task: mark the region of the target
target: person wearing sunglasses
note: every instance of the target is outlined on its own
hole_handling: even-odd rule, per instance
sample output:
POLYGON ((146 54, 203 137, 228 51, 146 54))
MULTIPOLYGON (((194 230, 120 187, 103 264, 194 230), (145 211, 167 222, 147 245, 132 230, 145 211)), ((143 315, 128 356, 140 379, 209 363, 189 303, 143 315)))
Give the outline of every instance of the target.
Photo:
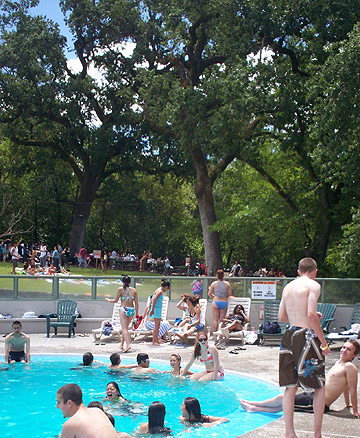
POLYGON ((224 377, 224 370, 223 366, 220 361, 218 352, 217 348, 213 345, 209 345, 207 336, 205 332, 200 332, 196 341, 193 353, 189 361, 185 367, 181 372, 181 376, 186 376, 187 371, 188 371, 196 359, 205 364, 205 370, 194 374, 189 378, 192 380, 204 381, 215 380, 222 380, 224 377))

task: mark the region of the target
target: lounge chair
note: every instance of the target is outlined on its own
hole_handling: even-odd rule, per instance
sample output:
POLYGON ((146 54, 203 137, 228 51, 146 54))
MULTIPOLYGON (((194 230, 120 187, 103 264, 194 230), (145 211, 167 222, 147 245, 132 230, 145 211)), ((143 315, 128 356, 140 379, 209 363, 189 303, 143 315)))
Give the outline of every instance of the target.
POLYGON ((329 303, 322 303, 318 305, 318 310, 322 315, 322 317, 320 323, 324 333, 328 333, 329 331, 329 327, 330 323, 334 320, 333 316, 336 310, 336 305, 329 303))
POLYGON ((263 345, 266 340, 270 340, 275 341, 280 343, 283 335, 288 327, 288 323, 284 322, 278 322, 278 315, 280 303, 280 300, 264 300, 264 319, 263 317, 264 324, 259 325, 259 345, 263 345), (272 322, 277 322, 280 328, 280 332, 271 334, 272 333, 264 333, 264 326, 267 321, 272 322))
MULTIPOLYGON (((201 308, 201 312, 204 317, 205 323, 205 330, 209 333, 209 329, 206 325, 206 314, 207 306, 208 302, 207 299, 201 298, 203 299, 199 299, 199 303, 201 308)), ((177 337, 174 331, 169 331, 169 335, 170 343, 174 343, 177 340, 179 340, 179 337, 177 337)), ((188 335, 188 339, 195 338, 196 338, 197 332, 193 332, 195 333, 188 335)), ((185 317, 185 312, 183 311, 182 319, 186 318, 185 317)))
POLYGON ((351 337, 358 337, 360 333, 360 302, 357 302, 354 307, 350 320, 347 326, 342 326, 337 329, 335 327, 334 331, 325 337, 330 343, 337 340, 345 340, 351 337), (343 329, 342 332, 338 329, 343 329))
MULTIPOLYGON (((143 323, 142 323, 139 328, 130 330, 129 331, 132 340, 133 340, 138 336, 140 335, 145 336, 152 336, 152 330, 149 330, 144 327, 143 323)), ((169 303, 169 297, 164 295, 163 300, 162 307, 161 318, 163 321, 167 320, 168 307, 169 303)), ((150 296, 147 301, 147 307, 150 303, 150 296)))
POLYGON ((122 332, 120 320, 120 313, 121 301, 118 301, 118 302, 114 304, 112 316, 110 320, 109 319, 101 321, 101 327, 96 329, 93 329, 92 331, 95 342, 98 342, 101 338, 103 334, 103 331, 106 325, 110 323, 112 327, 112 332, 111 330, 110 336, 116 337, 115 336, 121 337, 121 332, 122 332))
POLYGON ((51 321, 51 314, 46 314, 47 328, 47 337, 49 337, 50 331, 50 327, 54 328, 55 335, 57 335, 57 327, 68 327, 68 337, 70 338, 72 332, 75 336, 74 323, 77 315, 75 312, 78 303, 73 300, 60 300, 57 304, 57 317, 56 321, 51 321))
MULTIPOLYGON (((238 331, 234 331, 230 332, 225 328, 221 328, 217 331, 213 333, 215 343, 218 342, 220 336, 226 339, 240 339, 243 344, 244 340, 244 333, 249 329, 250 325, 248 322, 244 326, 244 330, 238 331)), ((228 307, 226 317, 233 312, 234 308, 238 305, 242 305, 244 308, 246 314, 249 318, 250 314, 251 300, 252 299, 243 297, 237 297, 231 296, 228 301, 228 307)))

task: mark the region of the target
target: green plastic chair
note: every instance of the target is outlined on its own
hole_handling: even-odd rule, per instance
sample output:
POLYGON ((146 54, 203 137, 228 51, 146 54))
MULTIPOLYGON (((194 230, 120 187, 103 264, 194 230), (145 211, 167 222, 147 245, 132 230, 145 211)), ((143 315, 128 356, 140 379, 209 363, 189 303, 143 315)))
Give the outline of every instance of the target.
POLYGON ((320 323, 322 328, 325 333, 329 333, 329 326, 332 321, 334 321, 333 317, 336 310, 336 305, 335 305, 331 303, 322 303, 318 305, 318 311, 323 315, 321 320, 320 323))
POLYGON ((282 337, 289 325, 287 322, 278 322, 278 315, 280 303, 280 300, 264 300, 264 315, 263 319, 264 323, 267 321, 273 322, 276 321, 279 325, 282 332, 274 334, 264 333, 264 324, 259 325, 258 341, 258 345, 263 345, 266 340, 270 340, 278 342, 281 342, 282 337))
POLYGON ((50 331, 50 327, 54 328, 55 335, 57 335, 57 327, 68 327, 68 338, 72 337, 71 336, 71 331, 75 336, 74 323, 76 316, 75 311, 78 303, 73 300, 60 300, 57 304, 57 320, 52 322, 50 318, 51 314, 46 314, 47 326, 47 337, 49 337, 50 331))

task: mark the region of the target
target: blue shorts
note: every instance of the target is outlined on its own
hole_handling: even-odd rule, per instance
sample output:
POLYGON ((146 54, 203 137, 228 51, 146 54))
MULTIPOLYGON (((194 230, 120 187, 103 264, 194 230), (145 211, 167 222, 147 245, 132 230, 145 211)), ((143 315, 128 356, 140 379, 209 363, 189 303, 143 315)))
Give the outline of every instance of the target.
POLYGON ((193 327, 197 330, 195 331, 198 332, 204 331, 205 327, 204 324, 200 323, 195 326, 193 327))
POLYGON ((228 306, 228 302, 226 301, 214 301, 215 304, 218 309, 221 310, 226 309, 228 306))

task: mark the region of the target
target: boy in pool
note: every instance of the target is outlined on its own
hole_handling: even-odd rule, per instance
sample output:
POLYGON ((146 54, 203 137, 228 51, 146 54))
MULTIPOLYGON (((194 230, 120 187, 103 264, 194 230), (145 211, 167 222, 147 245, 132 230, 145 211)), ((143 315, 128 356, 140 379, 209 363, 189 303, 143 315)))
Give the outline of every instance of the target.
POLYGON ((121 365, 121 361, 120 354, 116 353, 112 353, 110 357, 110 364, 108 365, 108 369, 112 371, 120 371, 128 369, 136 368, 137 366, 137 364, 135 363, 127 365, 121 365))
POLYGON ((140 374, 159 373, 157 372, 159 371, 154 368, 149 368, 150 362, 150 360, 148 354, 144 353, 139 353, 137 356, 137 364, 138 364, 133 370, 132 368, 132 373, 140 374))
POLYGON ((23 363, 30 363, 30 337, 21 331, 22 325, 20 321, 13 321, 12 326, 13 332, 6 336, 5 341, 5 362, 8 363, 22 362, 23 363))

